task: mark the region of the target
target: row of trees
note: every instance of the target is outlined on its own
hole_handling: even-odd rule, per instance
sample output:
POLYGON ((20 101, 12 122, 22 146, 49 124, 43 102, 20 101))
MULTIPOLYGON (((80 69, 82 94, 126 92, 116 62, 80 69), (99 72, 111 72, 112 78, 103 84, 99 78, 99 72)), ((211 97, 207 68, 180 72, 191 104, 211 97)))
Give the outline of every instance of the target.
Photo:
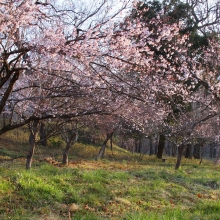
MULTIPOLYGON (((210 2, 187 1, 141 2, 135 3, 124 1, 120 2, 120 9, 113 6, 116 2, 105 0, 87 6, 86 3, 67 0, 59 4, 49 0, 44 2, 33 2, 24 0, 8 1, 0 2, 0 98, 0 111, 2 119, 0 135, 12 129, 28 124, 31 132, 31 149, 27 159, 27 168, 30 168, 38 129, 40 122, 49 119, 59 123, 75 119, 80 123, 90 125, 96 122, 106 133, 106 142, 118 128, 134 130, 148 137, 156 134, 160 135, 157 157, 161 158, 163 153, 165 138, 176 145, 179 152, 175 169, 179 169, 182 155, 188 145, 195 143, 202 139, 219 143, 218 121, 219 117, 219 76, 220 72, 219 59, 220 52, 219 41, 219 2, 210 2)), ((67 140, 68 145, 65 152, 66 158, 63 162, 67 161, 68 149, 77 139, 77 129, 73 129, 71 138, 67 140)), ((103 155, 104 143, 99 155, 103 155)))

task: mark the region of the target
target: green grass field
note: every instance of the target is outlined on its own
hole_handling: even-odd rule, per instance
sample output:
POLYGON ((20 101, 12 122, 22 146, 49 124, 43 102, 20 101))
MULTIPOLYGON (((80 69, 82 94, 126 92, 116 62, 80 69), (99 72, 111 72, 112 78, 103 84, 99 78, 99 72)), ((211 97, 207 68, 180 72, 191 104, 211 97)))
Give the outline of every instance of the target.
POLYGON ((27 145, 22 138, 17 138, 15 142, 8 141, 9 136, 13 137, 13 133, 1 137, 0 152, 0 219, 26 220, 53 220, 86 219, 90 220, 107 219, 141 220, 220 220, 220 166, 210 161, 203 161, 202 165, 198 165, 199 161, 184 159, 181 167, 178 171, 174 169, 175 158, 168 158, 166 163, 159 161, 154 157, 134 155, 121 149, 114 147, 113 156, 111 151, 107 149, 106 159, 99 161, 94 160, 99 148, 92 146, 76 144, 70 153, 70 163, 68 167, 62 166, 59 164, 62 145, 59 147, 49 146, 48 148, 42 147, 37 148, 34 162, 31 170, 25 171, 25 153, 27 150, 27 145), (54 164, 49 163, 42 160, 44 156, 53 158, 54 164), (10 158, 18 158, 13 160, 10 158))

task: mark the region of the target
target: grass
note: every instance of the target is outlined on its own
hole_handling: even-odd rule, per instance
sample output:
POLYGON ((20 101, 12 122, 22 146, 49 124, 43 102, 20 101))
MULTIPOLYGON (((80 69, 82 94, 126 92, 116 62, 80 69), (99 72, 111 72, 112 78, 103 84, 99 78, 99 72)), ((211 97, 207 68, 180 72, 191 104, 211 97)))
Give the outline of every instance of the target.
POLYGON ((114 146, 113 154, 108 148, 105 160, 97 161, 93 159, 98 152, 98 148, 93 146, 85 145, 79 143, 73 147, 70 157, 70 164, 68 167, 59 165, 61 163, 52 164, 45 162, 41 162, 38 159, 44 156, 53 156, 56 161, 60 161, 60 155, 63 149, 52 145, 48 148, 42 147, 38 147, 32 169, 28 171, 25 170, 25 158, 19 158, 10 160, 17 152, 21 155, 25 155, 27 145, 17 148, 22 142, 22 132, 19 140, 9 147, 3 147, 4 140, 7 140, 7 135, 3 137, 1 142, 0 161, 0 219, 6 220, 9 219, 17 220, 30 219, 37 220, 41 219, 54 220, 81 219, 90 220, 118 219, 127 220, 178 220, 220 220, 220 166, 206 160, 200 167, 197 160, 192 160, 184 159, 181 168, 177 171, 174 169, 175 159, 169 157, 166 163, 159 161, 154 157, 133 155, 114 146))

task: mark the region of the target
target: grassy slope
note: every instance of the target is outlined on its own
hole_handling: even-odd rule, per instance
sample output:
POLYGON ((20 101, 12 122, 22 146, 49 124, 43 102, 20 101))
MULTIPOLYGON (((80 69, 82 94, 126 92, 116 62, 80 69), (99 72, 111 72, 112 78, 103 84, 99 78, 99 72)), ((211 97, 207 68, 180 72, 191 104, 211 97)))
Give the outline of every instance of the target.
POLYGON ((1 138, 0 147, 0 183, 0 219, 14 219, 18 220, 25 219, 31 220, 45 219, 49 220, 68 219, 116 219, 137 220, 154 219, 181 220, 194 219, 215 220, 220 219, 220 166, 207 161, 205 161, 200 167, 197 160, 184 160, 180 170, 175 172, 174 167, 175 160, 169 157, 166 163, 159 162, 153 157, 146 156, 139 161, 139 155, 132 155, 121 149, 115 148, 113 157, 110 151, 107 152, 107 158, 102 161, 96 161, 92 160, 98 152, 98 148, 96 147, 77 144, 71 151, 71 162, 69 167, 63 167, 58 163, 54 165, 37 160, 47 156, 53 156, 58 162, 61 151, 53 139, 50 149, 41 147, 37 149, 34 163, 32 168, 29 172, 24 169, 25 159, 19 157, 11 162, 10 157, 15 157, 24 156, 27 149, 27 134, 20 130, 18 131, 13 131, 1 138))

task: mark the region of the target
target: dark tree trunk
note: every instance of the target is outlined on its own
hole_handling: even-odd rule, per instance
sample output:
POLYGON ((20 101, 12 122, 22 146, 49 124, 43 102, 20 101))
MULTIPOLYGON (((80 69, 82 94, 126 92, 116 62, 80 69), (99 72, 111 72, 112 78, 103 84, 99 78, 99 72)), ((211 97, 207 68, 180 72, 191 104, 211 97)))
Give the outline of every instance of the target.
POLYGON ((193 154, 195 159, 201 159, 201 145, 200 144, 196 144, 194 147, 194 151, 193 154))
POLYGON ((203 164, 202 163, 203 158, 204 154, 204 145, 202 143, 202 146, 200 148, 200 161, 199 165, 203 164))
POLYGON ((209 156, 212 160, 213 158, 213 147, 214 146, 210 145, 209 152, 209 156))
POLYGON ((191 154, 192 150, 192 145, 190 144, 188 144, 186 148, 185 154, 185 158, 193 159, 192 158, 192 152, 191 154))
POLYGON ((100 159, 99 158, 103 159, 104 157, 106 146, 107 143, 110 138, 111 140, 111 138, 113 135, 114 131, 112 132, 107 134, 105 139, 100 150, 99 151, 98 156, 97 154, 96 160, 100 159))
POLYGON ((164 148, 167 148, 166 153, 169 157, 171 154, 171 149, 170 142, 168 142, 167 147, 164 148))
MULTIPOLYGON (((17 70, 12 72, 8 73, 12 76, 7 79, 11 78, 10 79, 10 80, 8 84, 7 85, 6 91, 2 94, 1 93, 0 108, 0 114, 2 113, 4 108, 6 104, 6 102, 11 93, 13 89, 14 85, 18 79, 20 74, 19 70, 17 70)), ((3 79, 3 84, 1 84, 1 88, 4 84, 5 82, 3 79)))
POLYGON ((165 146, 165 135, 161 134, 159 137, 159 141, 158 148, 157 157, 158 159, 162 159, 163 153, 165 146))
POLYGON ((135 143, 135 149, 136 147, 135 152, 137 153, 141 153, 141 141, 140 140, 136 140, 135 143))
POLYGON ((164 151, 166 155, 170 156, 170 143, 168 141, 167 145, 165 145, 164 151))
MULTIPOLYGON (((217 156, 217 151, 216 146, 213 151, 213 158, 216 158, 217 156)), ((220 152, 220 151, 219 150, 219 152, 220 152)))
POLYGON ((172 156, 175 157, 176 155, 176 150, 177 152, 176 145, 172 144, 172 156))
POLYGON ((6 113, 1 114, 3 115, 3 127, 7 126, 6 125, 6 113))
POLYGON ((150 149, 149 154, 150 156, 154 154, 153 149, 153 144, 152 137, 149 137, 149 141, 150 149))
POLYGON ((156 143, 154 149, 154 154, 156 155, 158 151, 158 146, 159 140, 159 136, 157 136, 156 139, 156 143))
POLYGON ((178 147, 178 155, 175 167, 176 170, 180 169, 179 168, 181 163, 182 157, 186 148, 186 147, 182 145, 178 147))
POLYGON ((199 156, 201 160, 203 157, 204 152, 203 147, 203 143, 200 147, 199 156))
POLYGON ((36 144, 36 140, 38 132, 38 129, 39 121, 34 121, 29 123, 30 134, 29 139, 30 145, 29 150, 26 161, 26 168, 27 170, 31 168, 32 162, 33 157, 36 144))
POLYGON ((194 145, 192 143, 191 145, 190 158, 188 159, 192 159, 193 157, 194 145))
POLYGON ((113 137, 111 135, 110 142, 110 148, 113 156, 113 137))
POLYGON ((46 137, 45 124, 44 122, 41 122, 40 129, 40 142, 42 146, 47 146, 47 141, 46 137))
POLYGON ((220 151, 219 149, 216 153, 216 163, 219 163, 220 157, 220 151))

